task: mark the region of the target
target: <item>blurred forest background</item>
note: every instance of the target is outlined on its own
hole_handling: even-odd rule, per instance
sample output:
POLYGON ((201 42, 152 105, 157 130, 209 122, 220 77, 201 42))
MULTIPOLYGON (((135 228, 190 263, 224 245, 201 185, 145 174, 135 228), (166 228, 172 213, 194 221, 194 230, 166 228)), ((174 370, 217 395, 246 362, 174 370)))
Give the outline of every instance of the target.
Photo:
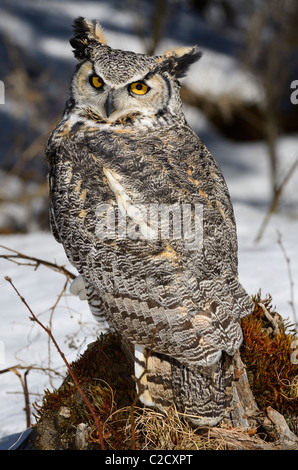
MULTIPOLYGON (((75 62, 68 41, 72 34, 71 29, 72 19, 85 11, 101 22, 108 36, 120 34, 137 38, 135 51, 153 54, 163 52, 160 48, 165 40, 182 45, 195 44, 219 54, 236 60, 252 79, 258 90, 257 94, 245 94, 246 83, 241 84, 244 89, 229 87, 228 81, 212 92, 185 84, 182 89, 182 96, 185 103, 200 110, 213 128, 229 140, 245 142, 264 141, 267 147, 268 174, 271 190, 271 200, 267 206, 273 210, 277 209, 288 179, 292 176, 297 166, 296 162, 281 174, 278 156, 278 140, 280 136, 297 133, 298 107, 291 103, 291 83, 298 78, 298 0, 134 0, 93 0, 85 1, 0 0, 0 57, 1 67, 0 78, 5 86, 5 103, 0 105, 1 152, 0 157, 0 234, 23 233, 38 229, 48 229, 46 168, 44 161, 44 148, 49 134, 60 118, 67 96, 69 83, 75 62)), ((297 215, 297 206, 289 209, 297 215)), ((116 40, 114 46, 124 48, 121 41, 116 46, 116 40)))

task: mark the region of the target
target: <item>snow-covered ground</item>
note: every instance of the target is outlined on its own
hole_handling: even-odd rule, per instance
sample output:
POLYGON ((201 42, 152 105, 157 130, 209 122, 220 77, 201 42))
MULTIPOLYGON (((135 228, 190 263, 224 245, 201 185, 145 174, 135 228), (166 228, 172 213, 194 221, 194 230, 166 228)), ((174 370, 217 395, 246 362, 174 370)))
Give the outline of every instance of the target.
MULTIPOLYGON (((260 242, 256 244, 254 240, 267 210, 270 199, 270 189, 268 160, 264 143, 235 143, 220 137, 198 110, 186 106, 185 110, 189 122, 211 150, 221 167, 229 187, 234 207, 238 229, 239 247, 239 278, 249 294, 255 294, 261 289, 263 296, 270 292, 277 311, 284 317, 294 321, 288 265, 278 241, 279 232, 283 246, 290 261, 291 274, 294 285, 294 303, 298 312, 298 219, 282 213, 273 215, 260 242)), ((98 329, 85 303, 65 292, 51 317, 51 310, 65 284, 65 276, 40 265, 37 270, 27 266, 20 266, 0 259, 0 370, 18 365, 35 367, 27 376, 31 402, 40 402, 44 388, 58 387, 65 372, 64 363, 44 331, 29 319, 30 313, 3 276, 9 276, 32 310, 46 326, 50 322, 54 336, 69 361, 75 359, 98 334, 98 329), (52 372, 50 380, 48 373, 37 368, 56 370, 62 375, 57 377, 52 372)), ((188 85, 216 95, 227 87, 242 92, 245 99, 258 99, 260 91, 252 78, 242 71, 236 60, 223 53, 215 52, 205 46, 203 59, 196 64, 188 79, 188 85)), ((38 2, 27 0, 26 4, 32 14, 40 12, 41 8, 50 14, 55 9, 71 22, 73 17, 80 15, 99 18, 103 24, 107 23, 106 31, 110 45, 140 52, 143 46, 139 39, 126 32, 125 27, 131 25, 132 18, 121 10, 113 9, 108 3, 80 2, 38 2), (123 26, 121 31, 112 29, 117 24, 123 26)), ((25 430, 24 397, 19 377, 11 371, 0 375, 0 437, 25 430)), ((29 234, 0 236, 0 244, 28 255, 65 265, 73 272, 67 261, 63 250, 50 233, 34 232, 29 234)), ((19 34, 15 35, 22 45, 35 46, 39 53, 59 59, 63 58, 71 64, 72 56, 67 40, 55 36, 54 25, 46 24, 45 33, 37 43, 33 29, 19 15, 17 22, 19 34)), ((282 137, 279 142, 280 161, 285 171, 298 155, 298 135, 282 137)), ((288 184, 282 204, 297 204, 298 170, 288 184)), ((7 10, 6 16, 1 15, 0 26, 2 30, 11 31, 16 27, 16 19, 11 10, 7 10)), ((165 50, 178 45, 178 41, 167 37, 158 49, 165 50)), ((0 254, 7 254, 6 249, 0 248, 0 254)), ((19 370, 22 377, 25 371, 19 370)))
MULTIPOLYGON (((0 357, 0 369, 20 365, 31 365, 35 367, 55 369, 65 375, 66 369, 63 362, 45 332, 35 323, 30 320, 30 312, 21 301, 9 283, 3 277, 9 276, 34 313, 38 316, 39 320, 47 327, 52 320, 51 326, 54 336, 69 361, 75 359, 96 336, 97 331, 86 302, 82 302, 77 298, 66 292, 51 318, 51 310, 64 286, 66 278, 62 275, 42 266, 35 270, 31 267, 20 267, 10 262, 1 261, 0 267, 1 317, 0 339, 5 348, 0 357)), ((25 425, 24 414, 24 399, 20 380, 14 372, 8 372, 0 376, 0 436, 23 430, 25 425)), ((63 264, 70 268, 66 262, 64 253, 61 247, 49 233, 33 233, 25 236, 6 236, 0 237, 1 244, 19 251, 28 255, 63 264)), ((49 380, 49 373, 32 369, 27 378, 32 401, 39 400, 41 394, 45 388, 60 385, 62 377, 54 375, 53 380, 49 380)), ((1 253, 9 253, 1 248, 1 253)))

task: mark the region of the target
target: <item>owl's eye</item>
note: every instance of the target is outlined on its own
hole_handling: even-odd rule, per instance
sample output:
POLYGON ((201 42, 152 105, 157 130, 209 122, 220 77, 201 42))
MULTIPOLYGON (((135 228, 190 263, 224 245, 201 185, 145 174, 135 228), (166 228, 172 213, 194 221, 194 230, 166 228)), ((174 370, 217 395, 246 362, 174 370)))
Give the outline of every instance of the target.
POLYGON ((143 95, 147 93, 148 92, 150 88, 145 84, 141 82, 134 82, 136 83, 132 83, 129 88, 130 88, 130 92, 131 91, 135 94, 139 95, 143 95))
POLYGON ((89 81, 90 83, 93 87, 98 89, 102 87, 104 82, 103 82, 102 78, 96 75, 92 75, 89 77, 89 81))

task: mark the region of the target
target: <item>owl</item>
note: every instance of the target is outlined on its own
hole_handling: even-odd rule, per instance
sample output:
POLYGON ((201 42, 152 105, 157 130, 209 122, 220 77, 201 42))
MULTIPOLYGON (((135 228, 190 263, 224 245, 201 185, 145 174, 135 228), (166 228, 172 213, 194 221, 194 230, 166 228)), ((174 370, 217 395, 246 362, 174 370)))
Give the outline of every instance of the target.
POLYGON ((134 349, 135 379, 141 402, 166 413, 173 408, 187 417, 194 426, 215 425, 225 416, 231 405, 233 378, 233 357, 242 343, 241 318, 252 311, 252 301, 238 280, 237 239, 233 209, 225 180, 214 158, 186 121, 180 96, 180 79, 185 76, 191 64, 202 56, 198 47, 183 47, 155 56, 114 49, 107 45, 99 24, 80 17, 73 22, 74 36, 70 41, 77 63, 71 83, 69 95, 61 121, 53 131, 47 143, 46 156, 49 172, 50 224, 55 238, 63 245, 66 255, 79 274, 71 289, 87 300, 92 312, 102 328, 106 327, 114 331, 134 349))

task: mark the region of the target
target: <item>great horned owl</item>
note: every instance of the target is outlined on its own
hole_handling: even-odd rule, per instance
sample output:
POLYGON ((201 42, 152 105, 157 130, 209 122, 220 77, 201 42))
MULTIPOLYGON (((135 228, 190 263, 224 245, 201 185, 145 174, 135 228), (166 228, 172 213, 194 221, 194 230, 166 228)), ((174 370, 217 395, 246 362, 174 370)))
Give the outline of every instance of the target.
POLYGON ((237 239, 233 210, 227 187, 219 167, 206 147, 189 126, 183 113, 179 79, 185 75, 190 65, 201 57, 198 47, 184 47, 155 56, 113 49, 106 44, 99 25, 81 17, 74 21, 74 35, 70 43, 79 62, 74 73, 69 96, 62 119, 50 136, 46 151, 49 174, 51 227, 55 237, 63 246, 68 258, 78 271, 83 282, 91 311, 99 321, 105 322, 135 348, 135 374, 141 387, 141 400, 145 405, 154 406, 166 412, 172 406, 189 417, 194 425, 215 425, 221 420, 231 401, 231 387, 233 378, 232 359, 242 340, 240 319, 251 311, 252 301, 238 280, 237 239))

